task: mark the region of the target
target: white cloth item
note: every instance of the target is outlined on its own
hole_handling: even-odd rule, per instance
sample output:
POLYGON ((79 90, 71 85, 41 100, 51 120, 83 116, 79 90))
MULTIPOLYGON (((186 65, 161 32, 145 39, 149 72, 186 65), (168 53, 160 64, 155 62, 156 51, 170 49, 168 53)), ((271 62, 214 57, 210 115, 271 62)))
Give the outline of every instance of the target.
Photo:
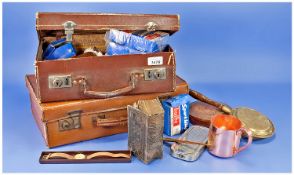
POLYGON ((84 50, 84 53, 90 53, 88 52, 93 53, 97 56, 103 56, 102 52, 94 50, 94 48, 88 48, 84 50))

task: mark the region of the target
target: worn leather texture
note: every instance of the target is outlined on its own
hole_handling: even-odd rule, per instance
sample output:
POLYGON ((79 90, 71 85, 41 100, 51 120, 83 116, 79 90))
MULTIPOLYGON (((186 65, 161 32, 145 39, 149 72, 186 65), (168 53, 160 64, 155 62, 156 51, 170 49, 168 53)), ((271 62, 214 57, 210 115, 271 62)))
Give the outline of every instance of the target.
POLYGON ((180 26, 179 21, 179 15, 170 15, 148 14, 115 14, 107 13, 109 14, 103 13, 64 13, 56 12, 58 13, 52 12, 40 12, 36 14, 36 29, 39 31, 53 31, 62 30, 65 28, 61 25, 67 21, 73 21, 78 25, 74 28, 77 30, 87 31, 92 30, 96 31, 98 30, 102 31, 112 29, 110 28, 115 28, 119 30, 146 30, 146 23, 153 22, 157 24, 156 30, 159 30, 175 32, 178 31, 180 26))
MULTIPOLYGON (((72 21, 76 23, 73 36, 85 34, 92 35, 103 34, 112 27, 121 30, 146 30, 146 24, 152 22, 156 24, 155 30, 160 30, 169 31, 171 34, 179 30, 179 15, 154 15, 132 14, 104 14, 82 13, 37 13, 36 20, 36 27, 39 37, 40 43, 35 63, 37 83, 37 98, 42 102, 48 102, 96 98, 106 98, 128 94, 132 95, 137 94, 164 92, 170 92, 175 91, 176 67, 175 56, 172 48, 169 46, 162 52, 143 54, 117 55, 115 56, 100 56, 54 60, 47 61, 41 59, 44 38, 53 37, 64 31, 63 23, 67 21, 72 21), (62 88, 49 88, 49 84, 48 77, 55 75, 70 75, 73 82, 72 87, 62 88), (149 69, 152 68, 166 68, 166 79, 160 80, 145 80, 144 69, 149 69), (148 64, 149 57, 161 57, 163 63, 159 65, 152 65, 148 64), (131 84, 131 75, 136 73, 135 83, 131 84), (89 91, 94 93, 87 93, 89 91)), ((98 45, 94 42, 93 46, 98 45)))
POLYGON ((26 84, 30 94, 32 113, 48 147, 52 147, 97 138, 120 133, 127 132, 127 105, 130 105, 139 100, 146 100, 158 97, 162 99, 181 94, 188 94, 189 88, 186 82, 182 79, 178 77, 176 79, 177 86, 175 92, 145 94, 124 96, 115 97, 106 99, 89 99, 68 101, 60 102, 40 103, 36 95, 37 86, 35 75, 26 75, 26 84), (80 127, 75 128, 68 130, 60 130, 60 122, 69 118, 70 118, 70 113, 75 111, 80 111, 80 127))

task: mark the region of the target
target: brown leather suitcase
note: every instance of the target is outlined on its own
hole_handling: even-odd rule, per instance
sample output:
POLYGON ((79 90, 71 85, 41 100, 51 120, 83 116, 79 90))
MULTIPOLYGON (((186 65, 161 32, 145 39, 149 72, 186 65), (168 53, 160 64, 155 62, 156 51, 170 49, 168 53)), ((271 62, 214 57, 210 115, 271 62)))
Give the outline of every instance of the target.
POLYGON ((161 98, 165 98, 181 94, 187 94, 189 91, 188 85, 185 81, 178 77, 176 79, 177 86, 175 92, 162 93, 144 94, 138 95, 122 96, 104 99, 96 99, 76 100, 64 102, 60 102, 40 103, 36 96, 36 88, 37 90, 36 80, 34 75, 26 75, 26 85, 30 94, 31 106, 33 115, 44 138, 48 147, 52 147, 101 137, 120 133, 127 132, 127 105, 130 105, 139 100, 144 100, 153 99, 157 97, 161 98))
POLYGON ((130 31, 145 30, 156 30, 169 32, 171 35, 179 30, 179 15, 126 14, 68 13, 49 13, 36 13, 36 27, 39 38, 39 46, 35 64, 37 84, 37 97, 42 102, 64 101, 69 100, 93 98, 106 98, 126 94, 130 95, 147 93, 170 92, 175 91, 176 86, 175 61, 175 56, 172 48, 168 45, 165 50, 161 52, 145 54, 137 54, 106 56, 93 56, 80 58, 76 58, 53 60, 43 60, 42 55, 44 46, 59 37, 65 37, 65 33, 72 33, 72 42, 78 53, 82 53, 83 49, 94 46, 103 51, 105 48, 104 34, 110 29, 126 30, 130 31))

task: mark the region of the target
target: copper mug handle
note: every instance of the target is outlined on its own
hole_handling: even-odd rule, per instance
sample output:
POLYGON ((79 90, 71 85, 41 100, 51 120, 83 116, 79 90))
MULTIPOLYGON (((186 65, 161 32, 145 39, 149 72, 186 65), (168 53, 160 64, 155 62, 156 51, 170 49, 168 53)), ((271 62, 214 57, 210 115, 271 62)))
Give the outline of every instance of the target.
POLYGON ((240 136, 244 133, 246 133, 248 137, 248 140, 246 144, 238 148, 237 152, 235 153, 238 153, 244 150, 250 146, 252 142, 253 138, 252 135, 252 131, 248 129, 241 127, 243 128, 241 128, 237 131, 240 136))

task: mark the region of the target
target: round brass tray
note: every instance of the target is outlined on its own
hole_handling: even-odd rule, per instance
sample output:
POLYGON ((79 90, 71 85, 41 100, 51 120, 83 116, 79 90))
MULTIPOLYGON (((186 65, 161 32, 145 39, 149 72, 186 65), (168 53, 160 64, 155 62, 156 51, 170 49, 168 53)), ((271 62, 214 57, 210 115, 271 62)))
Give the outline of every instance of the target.
POLYGON ((252 135, 254 139, 267 138, 273 136, 275 129, 273 123, 264 115, 252 109, 245 107, 240 107, 233 109, 233 110, 232 114, 241 120, 242 123, 244 127, 251 130, 252 131, 252 135))

